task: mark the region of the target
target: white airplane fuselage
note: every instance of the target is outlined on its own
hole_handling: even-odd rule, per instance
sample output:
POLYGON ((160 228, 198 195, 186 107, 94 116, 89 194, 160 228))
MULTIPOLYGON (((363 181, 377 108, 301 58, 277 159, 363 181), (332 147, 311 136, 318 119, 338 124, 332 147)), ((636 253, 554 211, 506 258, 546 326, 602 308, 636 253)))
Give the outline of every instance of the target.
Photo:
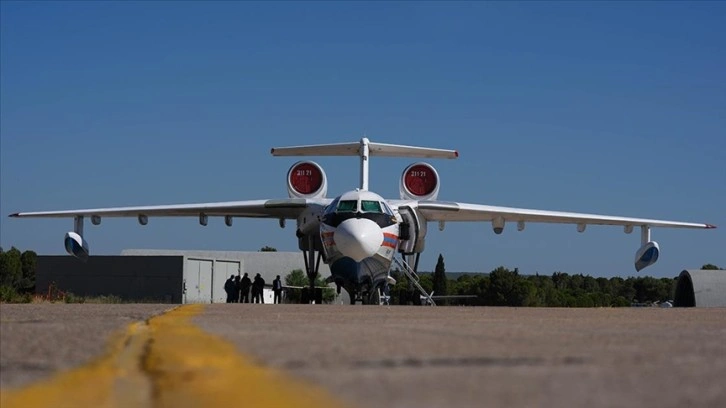
POLYGON ((372 192, 364 190, 353 190, 345 193, 335 199, 326 207, 320 221, 320 236, 323 246, 323 252, 331 271, 332 279, 339 285, 345 288, 353 296, 352 291, 356 292, 374 290, 386 282, 393 258, 397 249, 399 237, 399 220, 394 212, 382 197, 372 192))

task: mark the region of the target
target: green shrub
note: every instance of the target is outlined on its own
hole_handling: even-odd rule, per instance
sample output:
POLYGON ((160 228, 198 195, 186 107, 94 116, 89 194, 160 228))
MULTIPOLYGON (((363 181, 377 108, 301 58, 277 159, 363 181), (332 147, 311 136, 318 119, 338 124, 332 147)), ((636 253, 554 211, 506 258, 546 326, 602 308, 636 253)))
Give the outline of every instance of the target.
POLYGON ((114 295, 100 295, 102 296, 88 297, 84 299, 84 303, 105 304, 113 304, 124 303, 122 299, 118 296, 114 295))
POLYGON ((70 292, 66 292, 64 299, 65 303, 85 303, 85 298, 81 296, 78 296, 70 292))
POLYGON ((0 288, 0 302, 7 303, 30 303, 32 300, 32 294, 28 293, 19 293, 16 289, 11 286, 6 285, 2 285, 0 288))

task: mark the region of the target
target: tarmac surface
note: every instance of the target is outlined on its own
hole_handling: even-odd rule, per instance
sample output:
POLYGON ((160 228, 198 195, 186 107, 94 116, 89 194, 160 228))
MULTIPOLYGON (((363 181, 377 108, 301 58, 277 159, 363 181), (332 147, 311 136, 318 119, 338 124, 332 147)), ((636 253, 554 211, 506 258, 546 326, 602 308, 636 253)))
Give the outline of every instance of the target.
POLYGON ((57 372, 79 366, 88 362, 105 351, 109 337, 116 331, 124 329, 126 325, 162 313, 176 305, 161 305, 139 304, 130 305, 107 304, 0 304, 0 388, 23 386, 41 379, 45 379, 57 372))
MULTIPOLYGON (((189 335, 163 322, 151 326, 146 344, 158 344, 160 354, 181 346, 185 357, 198 366, 195 378, 192 369, 169 363, 167 369, 182 371, 199 387, 214 387, 201 381, 204 375, 233 378, 230 406, 239 406, 257 390, 267 396, 294 385, 332 396, 329 404, 317 402, 309 406, 466 407, 499 406, 678 407, 685 405, 704 407, 726 407, 726 309, 636 308, 579 309, 393 306, 206 304, 184 318, 200 334, 189 335), (164 343, 163 332, 172 335, 180 344, 164 343), (243 393, 234 390, 247 384, 255 384, 243 393), (278 378, 261 369, 285 375, 278 378), (217 349, 217 354, 202 354, 217 349), (215 373, 208 367, 220 367, 215 373)), ((63 304, 7 305, 0 305, 0 391, 18 391, 93 361, 106 350, 110 336, 134 322, 187 310, 190 306, 168 305, 69 305, 63 304)), ((220 406, 225 402, 203 404, 189 397, 167 404, 152 403, 147 406, 220 406)), ((260 403, 255 406, 304 406, 291 398, 285 403, 260 403)))

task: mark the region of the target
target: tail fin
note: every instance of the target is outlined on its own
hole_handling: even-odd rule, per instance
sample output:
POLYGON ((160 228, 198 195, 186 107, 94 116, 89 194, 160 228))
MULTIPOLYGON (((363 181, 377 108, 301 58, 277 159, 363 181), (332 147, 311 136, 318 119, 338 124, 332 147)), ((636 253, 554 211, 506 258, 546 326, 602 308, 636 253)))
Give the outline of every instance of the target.
POLYGON ((310 145, 286 147, 272 148, 270 153, 274 156, 359 156, 361 160, 361 190, 368 190, 368 157, 372 156, 391 157, 447 158, 452 160, 459 157, 458 151, 451 150, 390 144, 370 142, 367 138, 363 138, 358 142, 328 144, 310 145))

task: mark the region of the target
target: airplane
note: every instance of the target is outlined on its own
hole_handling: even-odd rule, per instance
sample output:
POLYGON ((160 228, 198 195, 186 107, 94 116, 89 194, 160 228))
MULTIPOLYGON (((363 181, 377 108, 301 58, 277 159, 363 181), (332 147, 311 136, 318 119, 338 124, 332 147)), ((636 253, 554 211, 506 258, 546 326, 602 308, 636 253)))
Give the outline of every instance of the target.
POLYGON ((439 230, 443 230, 446 222, 489 222, 495 234, 501 234, 508 223, 515 224, 518 231, 523 231, 527 223, 575 224, 580 234, 590 225, 622 226, 626 234, 631 234, 636 227, 640 228, 641 245, 636 252, 634 264, 637 272, 658 261, 660 251, 658 243, 650 239, 652 227, 710 229, 717 228, 709 224, 494 206, 437 200, 442 182, 434 166, 424 161, 416 161, 406 167, 399 178, 399 199, 385 199, 369 189, 369 159, 373 156, 434 159, 457 159, 459 151, 443 149, 371 142, 367 137, 354 142, 271 148, 271 156, 358 156, 360 160, 360 186, 334 197, 327 197, 327 174, 316 161, 304 159, 292 164, 287 173, 287 198, 223 202, 13 213, 10 217, 65 217, 74 219, 74 230, 65 234, 64 243, 67 253, 84 261, 90 256, 88 242, 83 236, 84 220, 90 217, 92 225, 99 225, 103 217, 136 217, 140 225, 147 225, 150 217, 197 217, 201 226, 206 226, 210 217, 223 217, 226 225, 231 227, 235 218, 240 217, 277 219, 283 229, 287 220, 296 220, 295 235, 304 258, 306 271, 312 291, 321 260, 330 267, 331 274, 327 283, 335 282, 338 294, 342 288, 348 292, 351 304, 381 304, 381 295, 393 281, 389 272, 395 255, 399 254, 406 269, 415 274, 420 256, 424 249, 428 222, 438 222, 439 230))

